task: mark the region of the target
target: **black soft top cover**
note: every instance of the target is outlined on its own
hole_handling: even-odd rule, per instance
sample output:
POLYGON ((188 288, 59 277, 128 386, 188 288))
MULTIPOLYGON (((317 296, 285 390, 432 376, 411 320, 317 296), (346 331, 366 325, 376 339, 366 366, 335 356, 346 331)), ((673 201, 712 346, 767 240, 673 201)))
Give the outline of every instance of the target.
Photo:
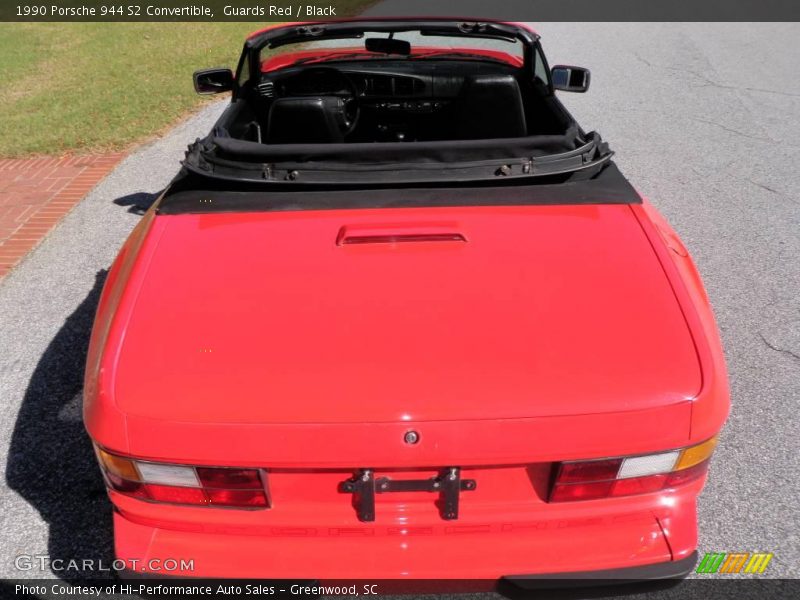
POLYGON ((237 182, 205 177, 184 168, 159 203, 158 213, 171 215, 193 213, 285 211, 377 208, 472 206, 552 205, 565 204, 630 204, 641 203, 641 198, 611 160, 591 170, 584 170, 562 175, 530 179, 483 181, 455 184, 435 184, 352 186, 312 186, 290 183, 267 188, 257 183, 237 182))

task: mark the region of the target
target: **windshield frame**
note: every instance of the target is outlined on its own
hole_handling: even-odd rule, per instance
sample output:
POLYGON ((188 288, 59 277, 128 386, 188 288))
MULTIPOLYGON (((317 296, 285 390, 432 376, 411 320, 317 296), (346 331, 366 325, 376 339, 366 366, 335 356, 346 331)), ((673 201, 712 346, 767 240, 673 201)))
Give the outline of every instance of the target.
POLYGON ((365 18, 334 22, 319 22, 294 24, 270 28, 252 35, 245 43, 242 56, 236 71, 234 99, 238 96, 238 91, 245 82, 241 77, 244 69, 248 68, 250 79, 260 73, 261 50, 272 49, 292 44, 298 44, 327 39, 361 39, 365 33, 387 33, 416 32, 422 35, 457 37, 472 39, 516 40, 522 43, 522 69, 533 72, 535 56, 537 52, 543 55, 538 43, 539 35, 530 30, 517 24, 489 21, 470 21, 445 18, 407 19, 391 19, 377 20, 365 18))

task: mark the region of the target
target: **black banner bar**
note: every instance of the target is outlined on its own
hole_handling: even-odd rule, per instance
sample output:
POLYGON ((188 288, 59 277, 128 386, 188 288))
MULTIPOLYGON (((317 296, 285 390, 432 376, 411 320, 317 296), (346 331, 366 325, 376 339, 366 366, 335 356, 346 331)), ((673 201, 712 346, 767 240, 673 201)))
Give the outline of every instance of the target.
POLYGON ((593 22, 757 22, 800 21, 800 0, 469 0, 158 0, 3 0, 0 4, 0 21, 54 22, 87 21, 129 22, 198 21, 237 21, 274 22, 323 20, 364 15, 380 17, 393 16, 448 16, 536 22, 552 21, 593 22))
POLYGON ((799 597, 800 580, 787 580, 715 576, 701 579, 674 579, 646 581, 550 579, 543 589, 534 577, 530 581, 518 580, 351 580, 333 581, 202 579, 183 578, 80 580, 66 581, 54 579, 0 580, 0 598, 5 600, 14 598, 36 600, 82 600, 91 598, 103 600, 168 599, 185 600, 219 598, 245 598, 279 600, 314 600, 318 598, 407 599, 409 594, 458 594, 465 600, 473 600, 476 593, 496 592, 511 600, 534 598, 545 600, 576 600, 580 599, 624 597, 628 600, 786 600, 799 597))

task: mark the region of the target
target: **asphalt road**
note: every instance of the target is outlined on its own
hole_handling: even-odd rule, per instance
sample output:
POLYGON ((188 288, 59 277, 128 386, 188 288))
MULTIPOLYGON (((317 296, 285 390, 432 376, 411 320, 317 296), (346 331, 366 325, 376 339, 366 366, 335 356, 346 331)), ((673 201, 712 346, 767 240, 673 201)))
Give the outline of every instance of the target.
MULTIPOLYGON (((562 94, 563 101, 587 130, 596 129, 611 143, 623 172, 663 212, 686 242, 702 273, 722 331, 731 379, 734 406, 700 503, 700 551, 772 551, 775 555, 767 576, 800 577, 797 492, 799 479, 797 406, 800 395, 800 149, 800 24, 562 24, 538 25, 550 63, 578 64, 592 69, 592 88, 587 95, 562 94)), ((13 565, 16 555, 48 554, 54 558, 109 558, 111 550, 110 512, 80 419, 81 378, 87 341, 100 284, 121 243, 139 218, 137 206, 145 207, 175 173, 186 144, 207 131, 221 108, 216 104, 130 156, 78 206, 32 254, 0 284, 0 507, 0 577, 38 576, 38 571, 19 572, 13 565)))

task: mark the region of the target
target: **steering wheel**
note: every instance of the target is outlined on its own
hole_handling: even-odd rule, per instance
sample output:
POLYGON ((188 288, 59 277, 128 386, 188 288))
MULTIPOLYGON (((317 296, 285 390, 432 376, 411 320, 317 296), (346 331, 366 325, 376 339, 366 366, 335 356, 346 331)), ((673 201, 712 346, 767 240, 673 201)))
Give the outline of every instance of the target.
POLYGON ((320 76, 336 82, 331 89, 323 91, 324 95, 336 96, 338 100, 340 126, 344 135, 352 133, 356 129, 360 114, 360 105, 357 88, 350 78, 336 68, 320 66, 307 70, 302 74, 312 80, 316 77, 320 76), (342 90, 347 90, 343 95, 342 90))

